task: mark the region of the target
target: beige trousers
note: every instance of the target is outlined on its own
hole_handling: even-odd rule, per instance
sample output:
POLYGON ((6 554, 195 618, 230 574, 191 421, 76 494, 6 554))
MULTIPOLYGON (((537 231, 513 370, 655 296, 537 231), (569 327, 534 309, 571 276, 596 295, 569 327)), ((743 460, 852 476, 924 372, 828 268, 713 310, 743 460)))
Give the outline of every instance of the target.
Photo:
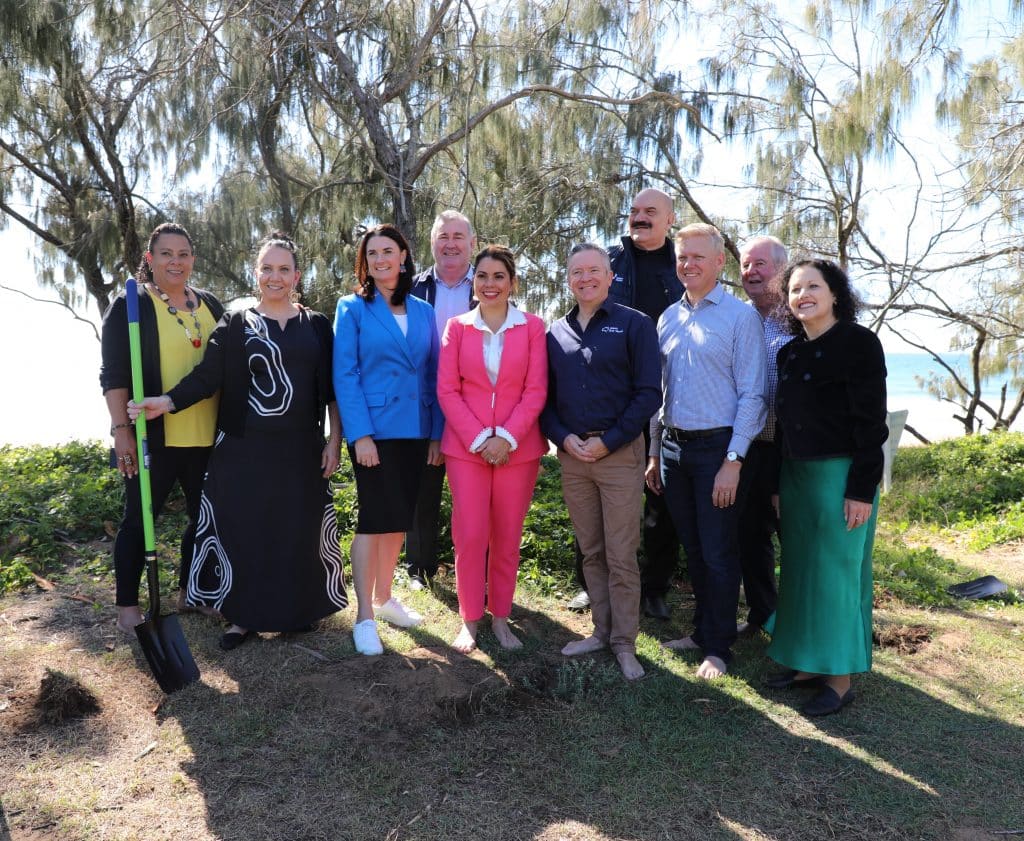
POLYGON ((613 652, 634 652, 639 619, 640 577, 636 555, 640 540, 646 455, 643 436, 593 463, 585 463, 560 450, 558 454, 562 469, 563 494, 583 557, 583 569, 590 598, 595 637, 609 643, 613 652))

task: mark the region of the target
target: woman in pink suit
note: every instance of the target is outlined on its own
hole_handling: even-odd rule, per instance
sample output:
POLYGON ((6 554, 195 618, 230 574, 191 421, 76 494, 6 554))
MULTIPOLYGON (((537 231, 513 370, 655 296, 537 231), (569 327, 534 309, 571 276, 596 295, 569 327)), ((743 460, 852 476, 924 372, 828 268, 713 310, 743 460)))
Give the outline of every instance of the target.
POLYGON ((537 422, 548 395, 545 326, 538 317, 519 311, 508 299, 517 290, 514 254, 503 246, 489 245, 476 256, 473 285, 479 307, 449 320, 443 337, 438 369, 438 397, 446 420, 442 443, 453 501, 453 536, 459 605, 464 624, 452 645, 464 654, 475 649, 478 626, 487 605, 492 615, 492 629, 502 648, 513 649, 523 645, 508 626, 517 574, 523 525, 538 473, 540 458, 548 449, 537 422))

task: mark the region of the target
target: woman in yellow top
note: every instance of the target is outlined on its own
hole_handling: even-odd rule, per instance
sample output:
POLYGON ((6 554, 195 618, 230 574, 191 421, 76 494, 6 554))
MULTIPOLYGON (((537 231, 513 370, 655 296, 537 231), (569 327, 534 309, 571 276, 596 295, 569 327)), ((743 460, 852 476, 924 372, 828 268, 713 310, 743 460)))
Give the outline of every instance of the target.
MULTIPOLYGON (((162 393, 189 372, 203 357, 208 337, 223 313, 223 306, 211 293, 188 286, 195 258, 192 240, 185 228, 171 222, 155 227, 137 272, 144 393, 162 393)), ((126 410, 132 387, 125 292, 120 293, 109 306, 103 318, 100 380, 110 416, 117 468, 125 480, 125 511, 114 546, 116 588, 117 628, 130 635, 143 618, 138 602, 139 585, 144 564, 144 549, 136 438, 126 410)), ((158 516, 175 482, 181 485, 186 501, 188 521, 181 543, 180 590, 184 591, 188 581, 204 476, 216 428, 217 397, 203 401, 173 417, 160 419, 148 426, 153 516, 158 516)), ((184 607, 184 593, 179 593, 179 607, 184 607)))

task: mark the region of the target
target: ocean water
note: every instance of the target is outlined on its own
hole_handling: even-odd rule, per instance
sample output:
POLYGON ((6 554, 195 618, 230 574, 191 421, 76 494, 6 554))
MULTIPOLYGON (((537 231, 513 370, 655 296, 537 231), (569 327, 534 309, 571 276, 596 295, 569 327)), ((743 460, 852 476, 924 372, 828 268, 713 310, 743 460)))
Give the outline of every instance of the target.
MULTIPOLYGON (((890 412, 906 409, 909 413, 907 423, 929 440, 937 440, 964 435, 964 426, 953 417, 960 413, 960 409, 952 404, 934 398, 917 384, 915 377, 927 378, 930 374, 944 374, 944 370, 930 356, 920 353, 890 353, 886 353, 888 407, 890 412)), ((942 355, 944 359, 955 368, 966 371, 969 359, 967 353, 951 353, 942 355)), ((900 441, 900 445, 920 443, 913 435, 905 432, 900 441)), ((997 389, 993 388, 989 397, 995 397, 997 389)))

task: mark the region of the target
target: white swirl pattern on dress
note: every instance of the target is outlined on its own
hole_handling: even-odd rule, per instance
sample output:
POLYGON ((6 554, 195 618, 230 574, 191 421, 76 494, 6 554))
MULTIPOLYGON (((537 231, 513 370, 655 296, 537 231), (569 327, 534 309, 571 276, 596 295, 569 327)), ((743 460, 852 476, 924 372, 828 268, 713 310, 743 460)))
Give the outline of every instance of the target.
POLYGON ((332 501, 328 501, 325 508, 321 524, 319 554, 326 573, 326 583, 328 599, 341 610, 348 606, 348 598, 344 582, 343 559, 340 548, 335 510, 332 501))
POLYGON ((219 611, 231 588, 233 577, 232 566, 218 535, 212 506, 204 491, 201 501, 196 535, 207 535, 195 545, 193 560, 189 573, 187 592, 187 600, 189 604, 204 604, 213 607, 219 611), (214 563, 213 578, 217 582, 215 590, 204 590, 200 585, 200 575, 203 569, 209 563, 214 563))
POLYGON ((244 332, 246 348, 248 352, 251 383, 248 403, 256 413, 263 416, 281 416, 290 409, 293 393, 293 387, 283 363, 279 346, 270 339, 266 322, 258 313, 246 312, 244 332))

